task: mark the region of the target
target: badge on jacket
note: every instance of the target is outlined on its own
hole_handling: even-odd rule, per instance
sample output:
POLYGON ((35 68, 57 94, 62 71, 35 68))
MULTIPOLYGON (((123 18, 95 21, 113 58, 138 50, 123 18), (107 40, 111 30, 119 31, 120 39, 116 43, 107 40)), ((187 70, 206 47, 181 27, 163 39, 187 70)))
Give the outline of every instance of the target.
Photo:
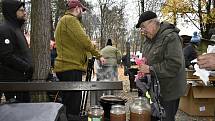
POLYGON ((9 44, 10 42, 10 40, 9 39, 5 39, 5 44, 9 44))

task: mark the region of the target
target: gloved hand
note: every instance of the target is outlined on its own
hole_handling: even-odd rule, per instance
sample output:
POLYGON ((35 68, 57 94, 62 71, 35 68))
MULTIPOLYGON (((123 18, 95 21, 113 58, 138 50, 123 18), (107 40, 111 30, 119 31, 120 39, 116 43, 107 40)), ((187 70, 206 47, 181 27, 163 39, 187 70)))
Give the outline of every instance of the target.
POLYGON ((26 79, 29 80, 31 80, 33 75, 33 67, 31 65, 25 72, 24 74, 26 79))

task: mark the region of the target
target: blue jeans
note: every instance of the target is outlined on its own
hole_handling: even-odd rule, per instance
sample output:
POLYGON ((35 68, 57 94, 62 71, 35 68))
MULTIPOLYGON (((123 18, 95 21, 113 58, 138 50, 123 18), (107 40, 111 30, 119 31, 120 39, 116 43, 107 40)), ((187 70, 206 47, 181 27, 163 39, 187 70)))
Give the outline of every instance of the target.
POLYGON ((113 81, 117 81, 118 79, 118 73, 117 66, 103 66, 102 68, 102 72, 101 73, 103 74, 103 78, 107 80, 113 81))

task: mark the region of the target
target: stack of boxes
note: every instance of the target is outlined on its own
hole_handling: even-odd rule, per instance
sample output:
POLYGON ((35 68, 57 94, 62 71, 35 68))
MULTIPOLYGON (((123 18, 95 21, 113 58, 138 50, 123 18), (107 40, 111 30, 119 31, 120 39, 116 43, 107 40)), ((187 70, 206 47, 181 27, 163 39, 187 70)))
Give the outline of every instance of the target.
MULTIPOLYGON (((179 109, 188 114, 192 116, 215 116, 215 89, 214 85, 205 86, 202 81, 199 77, 193 75, 194 70, 187 70, 187 86, 185 94, 180 100, 179 109)), ((209 77, 210 82, 215 82, 215 77, 209 77)))

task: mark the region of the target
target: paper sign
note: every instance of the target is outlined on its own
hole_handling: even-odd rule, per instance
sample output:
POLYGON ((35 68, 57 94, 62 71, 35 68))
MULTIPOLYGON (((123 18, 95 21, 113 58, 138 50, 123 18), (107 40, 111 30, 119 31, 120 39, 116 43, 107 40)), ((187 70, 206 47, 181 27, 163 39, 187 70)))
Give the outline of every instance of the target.
POLYGON ((202 106, 199 108, 200 112, 204 112, 206 110, 205 106, 202 106))

